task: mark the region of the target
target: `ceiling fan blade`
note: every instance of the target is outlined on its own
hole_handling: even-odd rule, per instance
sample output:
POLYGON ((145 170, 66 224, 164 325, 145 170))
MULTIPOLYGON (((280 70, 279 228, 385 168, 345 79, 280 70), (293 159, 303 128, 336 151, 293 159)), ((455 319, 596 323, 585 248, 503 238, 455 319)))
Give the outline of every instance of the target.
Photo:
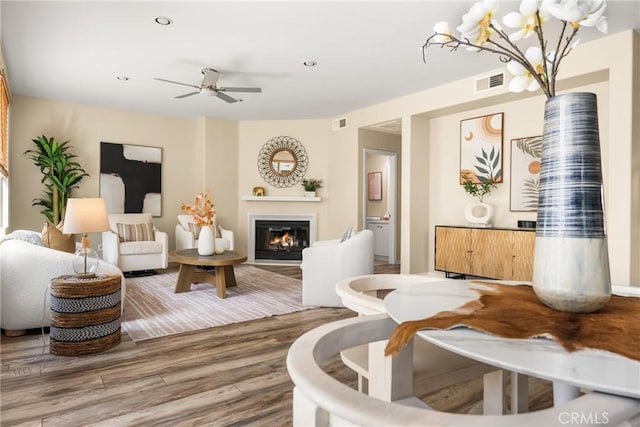
POLYGON ((200 91, 195 91, 197 92, 193 92, 181 95, 174 97, 175 99, 179 99, 195 95, 200 93, 200 91))
POLYGON ((178 82, 160 78, 153 78, 156 80, 171 83, 186 86, 192 87, 198 89, 200 89, 200 86, 178 82))
POLYGON ((260 93, 262 92, 261 88, 251 87, 219 87, 218 89, 219 91, 230 92, 236 92, 255 93, 260 93))
POLYGON ((225 93, 218 91, 216 94, 217 97, 229 103, 234 103, 239 101, 241 100, 237 99, 225 94, 225 93))

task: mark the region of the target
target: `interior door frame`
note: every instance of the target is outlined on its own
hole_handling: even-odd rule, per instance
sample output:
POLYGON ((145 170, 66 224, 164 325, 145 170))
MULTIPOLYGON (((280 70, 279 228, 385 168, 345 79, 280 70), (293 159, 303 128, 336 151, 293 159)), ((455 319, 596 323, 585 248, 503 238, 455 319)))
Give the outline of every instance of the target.
POLYGON ((389 227, 389 255, 388 260, 389 264, 394 264, 398 263, 396 251, 397 221, 398 220, 397 213, 398 212, 397 205, 398 199, 397 192, 397 185, 398 181, 397 172, 397 161, 398 153, 379 149, 363 148, 362 155, 362 169, 363 173, 362 182, 362 220, 363 228, 366 227, 367 221, 367 177, 368 155, 382 155, 390 157, 389 166, 388 188, 394 189, 388 192, 389 196, 389 202, 388 204, 390 216, 389 227))

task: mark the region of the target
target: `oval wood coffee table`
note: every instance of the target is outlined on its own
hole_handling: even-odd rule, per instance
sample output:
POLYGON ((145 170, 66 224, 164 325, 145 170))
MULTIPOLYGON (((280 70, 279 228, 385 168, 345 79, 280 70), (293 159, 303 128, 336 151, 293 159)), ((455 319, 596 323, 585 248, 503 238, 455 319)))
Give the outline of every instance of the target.
POLYGON ((203 282, 212 283, 216 285, 218 297, 222 299, 226 298, 226 286, 237 286, 233 269, 233 265, 239 264, 247 260, 247 257, 239 254, 233 251, 226 251, 221 254, 216 254, 208 256, 198 255, 197 248, 174 251, 170 253, 180 265, 178 277, 175 290, 175 293, 187 292, 191 290, 191 284, 203 282), (216 267, 215 271, 210 271, 198 269, 199 266, 216 267), (215 275, 215 281, 211 282, 210 276, 215 275))

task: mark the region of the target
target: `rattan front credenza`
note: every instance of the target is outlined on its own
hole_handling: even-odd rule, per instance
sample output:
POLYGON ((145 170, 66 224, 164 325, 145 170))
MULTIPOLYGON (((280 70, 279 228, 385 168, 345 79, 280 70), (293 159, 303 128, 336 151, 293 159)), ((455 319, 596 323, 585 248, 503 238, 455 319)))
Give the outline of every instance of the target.
POLYGON ((55 355, 68 356, 78 356, 96 353, 110 349, 119 344, 121 340, 120 318, 121 314, 121 275, 101 275, 88 279, 83 279, 67 275, 54 278, 51 283, 51 304, 50 352, 55 355))

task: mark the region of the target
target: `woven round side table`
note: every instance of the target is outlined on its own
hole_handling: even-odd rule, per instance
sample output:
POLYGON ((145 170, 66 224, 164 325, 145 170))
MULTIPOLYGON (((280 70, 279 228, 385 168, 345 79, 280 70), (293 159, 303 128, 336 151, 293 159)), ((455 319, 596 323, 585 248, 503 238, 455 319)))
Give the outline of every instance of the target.
POLYGON ((50 353, 63 356, 78 356, 96 353, 110 349, 119 344, 121 340, 120 322, 121 308, 121 275, 101 275, 88 279, 84 279, 69 275, 54 278, 51 283, 51 305, 50 353))

